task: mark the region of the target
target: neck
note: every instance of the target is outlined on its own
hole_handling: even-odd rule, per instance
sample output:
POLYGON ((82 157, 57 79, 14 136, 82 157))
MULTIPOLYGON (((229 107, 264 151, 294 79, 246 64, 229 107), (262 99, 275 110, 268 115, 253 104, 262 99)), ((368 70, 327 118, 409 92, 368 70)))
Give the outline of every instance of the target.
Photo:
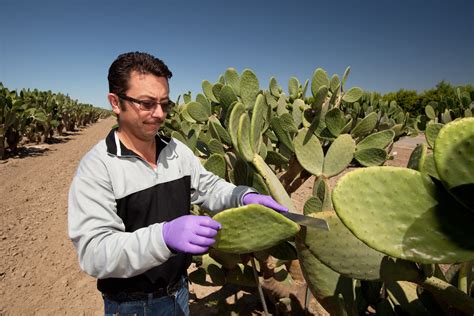
POLYGON ((155 137, 149 140, 143 140, 135 137, 129 133, 127 133, 123 130, 119 128, 117 134, 121 142, 128 148, 136 153, 154 167, 156 164, 156 144, 155 137))

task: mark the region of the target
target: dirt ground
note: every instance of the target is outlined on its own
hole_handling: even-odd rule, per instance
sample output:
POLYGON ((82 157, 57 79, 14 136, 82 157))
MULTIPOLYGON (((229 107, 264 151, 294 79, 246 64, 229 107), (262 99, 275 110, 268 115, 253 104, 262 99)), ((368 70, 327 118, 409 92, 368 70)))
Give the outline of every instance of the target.
MULTIPOLYGON (((67 235, 67 194, 71 180, 81 157, 102 138, 104 138, 115 121, 111 118, 60 138, 53 144, 30 146, 23 150, 20 155, 0 162, 0 315, 28 315, 32 314, 47 315, 98 315, 103 314, 102 298, 96 288, 95 280, 81 271, 78 265, 76 254, 67 235)), ((259 314, 261 310, 257 297, 232 285, 223 290, 219 287, 206 287, 191 285, 191 313, 195 315, 218 315, 218 306, 225 297, 228 304, 238 302, 227 310, 242 314, 259 314)), ((405 139, 394 145, 395 159, 388 161, 387 165, 405 165, 412 148, 418 143, 424 141, 421 137, 405 139)), ((311 177, 292 197, 298 209, 302 210, 303 204, 310 193, 313 181, 311 177)))

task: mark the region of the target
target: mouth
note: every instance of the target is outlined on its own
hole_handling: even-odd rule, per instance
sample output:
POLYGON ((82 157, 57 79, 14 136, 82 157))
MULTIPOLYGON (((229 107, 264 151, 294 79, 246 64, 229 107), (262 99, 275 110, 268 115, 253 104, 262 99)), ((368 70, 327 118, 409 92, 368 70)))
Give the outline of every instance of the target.
POLYGON ((163 123, 160 121, 145 121, 144 124, 146 125, 159 126, 163 123))

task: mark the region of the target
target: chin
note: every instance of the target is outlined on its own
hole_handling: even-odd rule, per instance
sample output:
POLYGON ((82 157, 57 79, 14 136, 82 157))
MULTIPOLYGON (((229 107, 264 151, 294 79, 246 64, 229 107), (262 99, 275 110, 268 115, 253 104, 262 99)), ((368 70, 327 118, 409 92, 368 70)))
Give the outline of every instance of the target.
POLYGON ((160 125, 150 125, 147 129, 147 134, 153 135, 153 136, 157 134, 161 127, 161 123, 160 125))

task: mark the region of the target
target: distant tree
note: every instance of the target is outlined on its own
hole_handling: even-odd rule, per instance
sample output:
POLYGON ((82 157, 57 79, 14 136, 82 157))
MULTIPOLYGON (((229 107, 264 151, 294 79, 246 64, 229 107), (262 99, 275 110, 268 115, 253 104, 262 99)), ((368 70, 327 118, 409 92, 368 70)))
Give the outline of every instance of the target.
POLYGON ((420 101, 420 97, 415 90, 407 90, 401 89, 396 92, 390 92, 384 95, 382 98, 385 101, 389 101, 395 100, 400 107, 405 111, 415 114, 417 114, 422 111, 422 107, 420 101))
POLYGON ((423 108, 432 101, 438 102, 445 101, 449 99, 453 100, 458 97, 456 97, 456 88, 449 83, 443 80, 437 84, 435 88, 428 90, 424 91, 421 95, 421 105, 423 108))

